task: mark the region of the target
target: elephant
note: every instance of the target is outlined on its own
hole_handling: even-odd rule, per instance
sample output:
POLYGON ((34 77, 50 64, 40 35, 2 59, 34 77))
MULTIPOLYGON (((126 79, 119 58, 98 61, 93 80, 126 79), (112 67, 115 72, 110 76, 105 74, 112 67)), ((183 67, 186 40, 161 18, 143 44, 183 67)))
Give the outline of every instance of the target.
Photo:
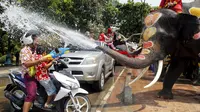
MULTIPOLYGON (((200 22, 198 17, 194 13, 194 15, 183 13, 177 13, 169 9, 159 9, 158 11, 152 12, 145 17, 144 22, 144 27, 141 35, 142 39, 142 50, 133 57, 128 57, 117 52, 107 47, 103 46, 97 46, 96 48, 101 50, 106 53, 112 57, 122 65, 131 68, 138 69, 147 67, 152 64, 158 62, 158 68, 157 73, 153 81, 149 85, 145 86, 145 88, 153 85, 157 81, 160 76, 162 69, 163 64, 163 60, 167 55, 171 55, 171 63, 167 72, 164 78, 162 90, 156 95, 165 99, 173 99, 172 87, 182 72, 187 69, 186 62, 189 60, 198 60, 200 53, 200 22)), ((143 76, 139 76, 135 79, 141 78, 143 76)))

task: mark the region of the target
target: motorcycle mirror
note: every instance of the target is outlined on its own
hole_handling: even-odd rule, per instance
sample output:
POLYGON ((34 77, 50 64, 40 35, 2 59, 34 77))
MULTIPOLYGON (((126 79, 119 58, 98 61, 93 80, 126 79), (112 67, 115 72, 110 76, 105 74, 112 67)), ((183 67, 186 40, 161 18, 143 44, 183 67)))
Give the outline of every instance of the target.
POLYGON ((66 68, 68 68, 67 64, 63 61, 61 59, 57 59, 59 60, 55 61, 54 65, 55 71, 59 72, 60 71, 66 68))

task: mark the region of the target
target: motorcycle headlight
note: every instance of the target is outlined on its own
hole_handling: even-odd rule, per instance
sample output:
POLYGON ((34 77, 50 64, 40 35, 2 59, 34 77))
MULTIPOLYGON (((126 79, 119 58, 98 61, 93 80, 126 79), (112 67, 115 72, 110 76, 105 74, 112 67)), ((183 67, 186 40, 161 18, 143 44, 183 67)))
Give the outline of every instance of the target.
POLYGON ((78 84, 74 83, 73 84, 72 82, 71 87, 75 89, 75 88, 79 88, 78 84))
POLYGON ((89 64, 96 64, 97 62, 97 61, 96 57, 89 57, 85 58, 85 59, 82 64, 86 65, 89 64))
POLYGON ((61 83, 64 88, 71 89, 75 89, 80 87, 80 85, 78 81, 75 83, 76 82, 66 81, 68 82, 61 83))

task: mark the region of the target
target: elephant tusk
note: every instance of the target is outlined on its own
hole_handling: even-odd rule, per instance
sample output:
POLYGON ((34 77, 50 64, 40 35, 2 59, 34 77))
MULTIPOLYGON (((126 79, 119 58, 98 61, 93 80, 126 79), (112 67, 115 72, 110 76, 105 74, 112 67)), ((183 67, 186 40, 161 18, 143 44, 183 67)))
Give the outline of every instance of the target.
POLYGON ((145 68, 140 72, 140 73, 134 80, 129 83, 129 85, 130 85, 135 82, 142 77, 149 68, 149 66, 145 68))
POLYGON ((154 79, 151 83, 145 86, 144 88, 147 88, 155 84, 158 80, 161 74, 163 66, 163 60, 159 60, 158 66, 158 70, 154 79))

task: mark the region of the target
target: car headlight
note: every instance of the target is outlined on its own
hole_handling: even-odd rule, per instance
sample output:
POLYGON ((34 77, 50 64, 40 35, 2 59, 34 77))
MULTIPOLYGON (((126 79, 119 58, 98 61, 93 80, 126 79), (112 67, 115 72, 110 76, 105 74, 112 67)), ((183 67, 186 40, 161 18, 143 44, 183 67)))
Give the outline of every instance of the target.
POLYGON ((82 64, 86 65, 87 64, 96 64, 97 62, 97 61, 96 57, 88 57, 86 58, 85 58, 82 64))

